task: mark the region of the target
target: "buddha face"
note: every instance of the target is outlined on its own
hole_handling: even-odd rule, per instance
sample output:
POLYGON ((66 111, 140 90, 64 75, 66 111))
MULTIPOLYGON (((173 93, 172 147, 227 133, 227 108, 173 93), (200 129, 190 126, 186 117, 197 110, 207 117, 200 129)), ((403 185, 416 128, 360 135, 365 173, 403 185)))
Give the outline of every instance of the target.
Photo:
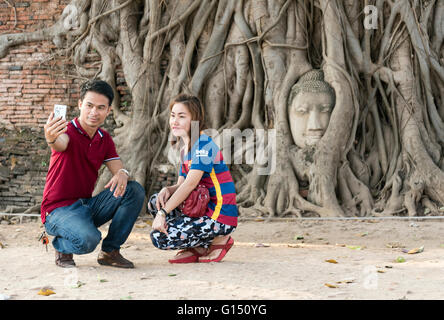
POLYGON ((306 146, 314 145, 322 138, 329 123, 331 112, 334 105, 334 97, 330 94, 326 92, 321 92, 315 93, 302 91, 297 94, 292 101, 288 109, 291 133, 294 141, 296 145, 302 148, 306 146))

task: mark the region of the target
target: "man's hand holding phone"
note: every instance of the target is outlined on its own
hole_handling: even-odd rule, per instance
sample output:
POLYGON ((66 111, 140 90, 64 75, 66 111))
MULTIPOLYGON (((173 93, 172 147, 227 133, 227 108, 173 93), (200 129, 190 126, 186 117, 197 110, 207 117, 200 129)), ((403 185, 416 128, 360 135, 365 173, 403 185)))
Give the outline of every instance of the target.
POLYGON ((66 110, 66 106, 59 105, 55 105, 54 110, 50 115, 44 127, 45 138, 47 142, 50 146, 55 143, 58 137, 67 131, 66 110))

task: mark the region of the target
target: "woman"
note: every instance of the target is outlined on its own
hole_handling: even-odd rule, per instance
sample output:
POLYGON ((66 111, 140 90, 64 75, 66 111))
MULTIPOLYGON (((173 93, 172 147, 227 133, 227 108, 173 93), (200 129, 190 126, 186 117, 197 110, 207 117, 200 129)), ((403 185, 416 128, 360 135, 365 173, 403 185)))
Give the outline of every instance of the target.
POLYGON ((155 216, 152 226, 151 240, 158 249, 181 249, 174 258, 168 261, 171 263, 212 262, 220 262, 232 246, 234 242, 230 235, 236 229, 238 213, 235 188, 231 175, 218 147, 211 138, 203 133, 204 125, 204 110, 201 102, 197 97, 185 94, 179 94, 170 104, 170 128, 176 140, 172 145, 181 151, 180 173, 177 184, 162 188, 160 192, 150 197, 147 210, 155 216), (197 218, 192 218, 185 215, 177 208, 200 183, 209 189, 210 201, 204 216, 197 218))

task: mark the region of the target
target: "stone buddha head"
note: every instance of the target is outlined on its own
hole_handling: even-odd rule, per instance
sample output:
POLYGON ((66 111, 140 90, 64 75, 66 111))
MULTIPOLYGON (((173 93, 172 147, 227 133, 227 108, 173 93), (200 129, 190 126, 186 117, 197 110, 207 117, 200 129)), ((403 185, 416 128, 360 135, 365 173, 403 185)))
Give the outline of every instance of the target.
POLYGON ((288 100, 288 115, 291 133, 295 144, 301 148, 315 145, 323 136, 328 126, 332 110, 335 104, 335 94, 334 90, 328 83, 324 81, 324 75, 322 70, 314 69, 302 75, 298 81, 291 89, 288 100))

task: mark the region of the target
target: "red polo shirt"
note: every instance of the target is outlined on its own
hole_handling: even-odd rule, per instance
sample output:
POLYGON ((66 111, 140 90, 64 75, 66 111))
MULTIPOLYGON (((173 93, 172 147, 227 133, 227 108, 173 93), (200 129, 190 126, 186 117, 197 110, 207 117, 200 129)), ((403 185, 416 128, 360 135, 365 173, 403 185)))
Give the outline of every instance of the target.
POLYGON ((46 215, 52 212, 54 209, 72 204, 81 198, 91 198, 98 176, 98 171, 103 163, 111 160, 120 159, 116 151, 114 143, 109 133, 102 129, 98 129, 92 140, 80 125, 76 117, 68 125, 66 134, 70 137, 67 149, 62 152, 52 151, 49 168, 46 180, 41 207, 41 218, 43 223, 45 223, 46 215))

